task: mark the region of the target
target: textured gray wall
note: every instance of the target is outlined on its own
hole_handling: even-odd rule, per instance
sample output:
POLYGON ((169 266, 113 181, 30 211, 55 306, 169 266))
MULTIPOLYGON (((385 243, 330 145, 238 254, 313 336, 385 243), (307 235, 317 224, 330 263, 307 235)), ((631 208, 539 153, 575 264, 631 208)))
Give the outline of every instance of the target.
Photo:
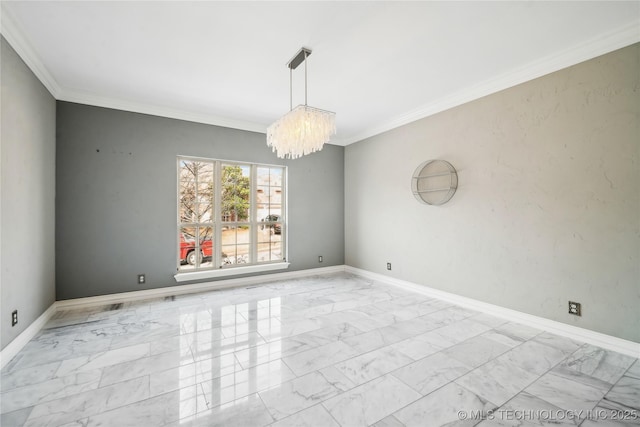
POLYGON ((57 300, 178 285, 172 276, 176 273, 176 156, 182 155, 283 165, 288 166, 289 260, 291 264, 289 271, 344 264, 344 147, 327 145, 321 152, 292 161, 284 161, 277 158, 266 145, 265 135, 256 133, 140 114, 58 101, 57 130, 56 276, 57 300), (146 273, 147 283, 141 286, 136 283, 137 273, 146 273), (323 255, 324 263, 318 264, 317 255, 323 255))
POLYGON ((347 147, 345 154, 346 264, 509 308, 634 341, 640 343, 640 94, 640 45, 637 44, 424 119, 347 147), (438 208, 417 203, 410 191, 410 179, 417 165, 428 159, 446 159, 459 170, 459 189, 450 202, 438 208), (567 314, 567 300, 582 302, 582 318, 567 314), (394 264, 391 273, 385 270, 387 260, 394 264))
POLYGON ((1 273, 0 348, 4 348, 54 303, 55 295, 55 220, 55 125, 56 101, 15 52, 5 39, 1 37, 1 133, 0 137, 1 145, 1 228, 0 269, 1 273), (11 327, 11 311, 18 309, 19 321, 15 327, 11 327))

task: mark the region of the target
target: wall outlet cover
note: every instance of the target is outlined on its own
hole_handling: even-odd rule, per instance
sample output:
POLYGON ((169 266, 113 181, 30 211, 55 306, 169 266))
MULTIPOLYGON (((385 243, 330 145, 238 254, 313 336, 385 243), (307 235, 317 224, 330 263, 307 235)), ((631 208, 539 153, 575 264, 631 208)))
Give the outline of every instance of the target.
POLYGON ((573 315, 580 316, 581 316, 581 304, 577 302, 568 301, 568 313, 573 315))

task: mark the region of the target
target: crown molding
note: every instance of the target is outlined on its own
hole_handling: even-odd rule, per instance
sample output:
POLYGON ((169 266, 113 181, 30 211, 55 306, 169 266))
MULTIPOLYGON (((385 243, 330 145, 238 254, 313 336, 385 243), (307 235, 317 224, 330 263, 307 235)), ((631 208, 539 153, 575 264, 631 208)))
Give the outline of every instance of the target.
POLYGON ((12 15, 8 11, 3 2, 0 2, 0 32, 26 64, 56 100, 65 101, 95 106, 158 116, 206 124, 261 133, 266 133, 266 125, 249 121, 239 120, 162 106, 109 97, 62 87, 49 71, 31 45, 24 36, 12 15))
MULTIPOLYGON (((640 30, 637 21, 576 46, 533 62, 473 86, 458 91, 450 95, 423 105, 413 110, 352 136, 336 138, 328 143, 344 147, 352 144, 455 107, 596 57, 630 45, 640 41, 640 30)), ((7 12, 7 8, 2 5, 0 31, 22 59, 54 97, 58 100, 188 121, 266 134, 267 125, 255 122, 233 119, 209 114, 109 97, 87 92, 61 87, 22 34, 13 17, 7 12)))
POLYGON ((260 133, 266 133, 267 126, 263 124, 211 115, 204 113, 196 112, 127 100, 103 96, 87 92, 66 89, 61 91, 58 100, 94 106, 114 109, 175 119, 205 124, 260 133))
POLYGON ((0 2, 0 32, 3 36, 26 64, 55 99, 58 99, 62 91, 60 86, 36 53, 29 43, 23 36, 14 19, 8 11, 3 2, 0 2))
POLYGON ((597 57, 624 47, 640 42, 640 26, 637 22, 621 27, 602 36, 591 39, 579 45, 546 57, 490 79, 479 84, 461 90, 451 95, 423 105, 416 109, 377 126, 366 130, 352 137, 341 140, 341 145, 349 145, 449 109, 554 72, 597 57))

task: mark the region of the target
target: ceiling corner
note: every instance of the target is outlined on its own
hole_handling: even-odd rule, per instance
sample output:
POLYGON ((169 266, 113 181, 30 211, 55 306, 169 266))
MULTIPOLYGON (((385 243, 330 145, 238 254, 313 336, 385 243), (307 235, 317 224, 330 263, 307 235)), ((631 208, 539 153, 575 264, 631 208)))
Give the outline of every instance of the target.
POLYGON ((358 134, 340 141, 340 145, 346 146, 366 139, 421 119, 480 98, 543 76, 631 45, 640 42, 640 29, 635 22, 616 29, 606 34, 586 41, 578 45, 544 58, 540 59, 471 87, 464 88, 443 98, 432 101, 404 114, 395 117, 388 121, 364 130, 358 134))
POLYGON ((55 99, 59 99, 62 93, 61 87, 56 80, 51 74, 19 29, 10 13, 8 11, 3 2, 0 2, 0 31, 2 35, 51 94, 55 99))

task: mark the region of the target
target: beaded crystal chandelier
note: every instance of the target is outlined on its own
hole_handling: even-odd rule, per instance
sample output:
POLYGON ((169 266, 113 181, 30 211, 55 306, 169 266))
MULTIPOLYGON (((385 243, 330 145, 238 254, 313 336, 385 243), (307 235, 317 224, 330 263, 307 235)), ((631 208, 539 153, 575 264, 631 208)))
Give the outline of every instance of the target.
POLYGON ((307 57, 311 54, 311 50, 302 48, 287 65, 290 70, 290 111, 267 128, 267 145, 281 158, 295 159, 308 154, 321 150, 324 144, 329 141, 331 136, 336 133, 335 118, 336 113, 307 106, 307 57), (303 61, 305 65, 305 103, 292 109, 292 71, 298 67, 303 61))

